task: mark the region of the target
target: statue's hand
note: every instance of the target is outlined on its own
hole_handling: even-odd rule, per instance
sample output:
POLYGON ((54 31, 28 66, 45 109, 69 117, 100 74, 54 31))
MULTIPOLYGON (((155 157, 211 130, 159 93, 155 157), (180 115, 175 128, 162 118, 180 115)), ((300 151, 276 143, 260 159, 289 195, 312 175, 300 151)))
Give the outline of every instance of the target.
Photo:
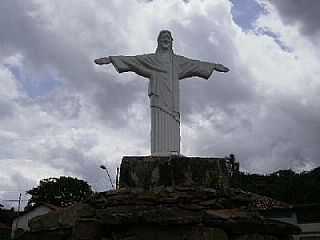
POLYGON ((228 72, 229 70, 230 69, 221 64, 215 64, 215 70, 219 72, 228 72))
POLYGON ((103 58, 95 59, 94 62, 99 65, 108 64, 112 63, 111 62, 111 59, 109 57, 105 57, 103 58))

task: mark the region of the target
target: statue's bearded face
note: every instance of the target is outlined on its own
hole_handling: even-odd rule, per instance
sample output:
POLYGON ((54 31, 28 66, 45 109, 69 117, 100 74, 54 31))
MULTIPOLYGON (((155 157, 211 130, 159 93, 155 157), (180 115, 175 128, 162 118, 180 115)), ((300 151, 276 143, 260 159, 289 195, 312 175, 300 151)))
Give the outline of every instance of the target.
POLYGON ((164 50, 168 50, 172 48, 172 38, 170 34, 171 33, 165 32, 163 34, 162 32, 158 39, 158 44, 160 48, 164 50))

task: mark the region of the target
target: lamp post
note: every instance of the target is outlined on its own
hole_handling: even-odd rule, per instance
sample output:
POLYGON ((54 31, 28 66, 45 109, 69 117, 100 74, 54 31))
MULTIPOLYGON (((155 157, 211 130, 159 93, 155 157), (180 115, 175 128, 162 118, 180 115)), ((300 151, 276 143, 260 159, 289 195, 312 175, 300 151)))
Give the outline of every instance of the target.
POLYGON ((105 170, 107 174, 110 182, 113 189, 115 189, 110 176, 108 169, 105 167, 107 166, 101 165, 100 164, 100 168, 104 170, 104 172, 105 170))

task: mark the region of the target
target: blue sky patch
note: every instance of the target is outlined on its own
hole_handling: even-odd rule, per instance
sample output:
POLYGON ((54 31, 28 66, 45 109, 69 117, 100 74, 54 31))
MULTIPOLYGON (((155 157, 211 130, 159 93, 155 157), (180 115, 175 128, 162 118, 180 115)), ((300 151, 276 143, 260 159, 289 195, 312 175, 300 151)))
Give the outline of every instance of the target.
POLYGON ((234 22, 239 26, 245 31, 251 30, 254 29, 254 24, 261 14, 265 14, 267 12, 266 11, 262 5, 260 4, 255 0, 229 0, 231 1, 233 5, 231 9, 231 12, 234 22))
POLYGON ((231 9, 231 13, 234 21, 243 31, 255 30, 253 31, 258 35, 265 35, 272 38, 279 46, 282 50, 287 52, 291 52, 294 50, 287 45, 280 39, 280 34, 272 32, 270 29, 264 28, 256 28, 255 23, 258 18, 263 14, 267 14, 267 10, 260 4, 255 0, 230 0, 233 5, 231 9))
POLYGON ((24 67, 9 65, 11 66, 7 66, 8 68, 19 82, 20 82, 23 88, 23 90, 28 96, 32 98, 44 96, 48 94, 53 90, 58 87, 62 85, 62 81, 59 79, 58 75, 55 71, 48 69, 45 70, 47 71, 42 71, 37 73, 33 73, 27 72, 22 68, 24 67))

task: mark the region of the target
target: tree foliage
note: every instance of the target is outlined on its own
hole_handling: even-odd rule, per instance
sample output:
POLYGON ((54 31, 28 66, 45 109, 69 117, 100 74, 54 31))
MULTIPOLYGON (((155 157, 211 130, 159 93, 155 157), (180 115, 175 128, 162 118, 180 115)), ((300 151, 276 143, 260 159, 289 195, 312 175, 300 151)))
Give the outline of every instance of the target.
POLYGON ((36 204, 44 203, 48 203, 60 207, 64 207, 69 206, 76 202, 79 202, 85 199, 93 193, 90 185, 85 181, 70 177, 62 176, 59 178, 50 178, 44 179, 40 181, 40 185, 26 192, 31 195, 31 197, 28 202, 28 208, 36 204))
POLYGON ((320 203, 320 168, 316 168, 312 170, 307 172, 297 173, 291 170, 280 170, 271 174, 267 175, 251 174, 241 173, 233 179, 233 185, 247 191, 253 192, 273 198, 282 201, 292 204, 307 204, 320 203))

